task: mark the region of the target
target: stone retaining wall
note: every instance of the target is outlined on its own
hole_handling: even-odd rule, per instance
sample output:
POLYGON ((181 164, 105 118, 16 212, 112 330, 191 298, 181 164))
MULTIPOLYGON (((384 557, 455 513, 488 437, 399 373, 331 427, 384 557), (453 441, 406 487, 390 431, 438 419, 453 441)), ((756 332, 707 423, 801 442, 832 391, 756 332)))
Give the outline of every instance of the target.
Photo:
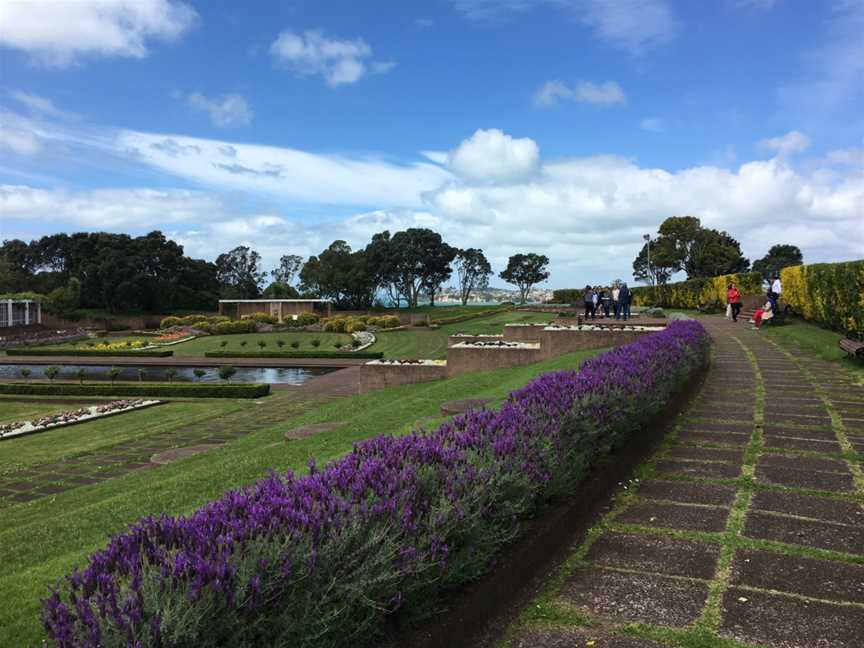
POLYGON ((475 335, 465 334, 456 334, 448 337, 448 348, 460 343, 468 343, 490 341, 504 341, 505 337, 502 335, 479 334, 475 335))
POLYGON ((527 365, 541 361, 544 357, 540 344, 534 343, 523 343, 515 347, 482 347, 461 343, 448 348, 447 361, 447 375, 452 377, 460 374, 486 371, 527 365))
POLYGON ((430 382, 442 379, 447 377, 447 365, 443 363, 433 364, 388 364, 372 361, 362 366, 359 382, 359 392, 363 393, 373 390, 397 385, 430 382))
POLYGON ((540 342, 543 336, 542 332, 548 325, 546 322, 541 324, 505 324, 504 328, 503 337, 505 341, 528 342, 540 342))

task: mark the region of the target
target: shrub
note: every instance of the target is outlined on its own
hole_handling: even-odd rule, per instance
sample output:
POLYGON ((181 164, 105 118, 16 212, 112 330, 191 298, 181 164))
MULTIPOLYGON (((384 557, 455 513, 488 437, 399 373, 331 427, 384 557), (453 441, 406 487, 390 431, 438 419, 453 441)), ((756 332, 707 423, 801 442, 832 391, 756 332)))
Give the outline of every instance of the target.
POLYGON ((0 394, 47 396, 107 396, 136 397, 221 398, 258 398, 269 394, 271 385, 250 383, 238 384, 176 383, 147 383, 123 382, 116 384, 96 383, 84 384, 65 382, 51 383, 0 383, 0 394))
POLYGON ((228 345, 228 341, 227 340, 223 340, 221 341, 220 342, 220 347, 224 349, 228 345))
POLYGON ((257 342, 257 346, 263 351, 263 350, 267 345, 266 341, 262 340, 260 340, 257 342))
POLYGON ((310 312, 301 312, 298 316, 297 323, 301 326, 306 326, 318 323, 320 318, 317 314, 310 312))
POLYGON ((44 375, 48 378, 50 382, 53 382, 56 377, 60 372, 60 368, 57 366, 50 366, 44 369, 44 375))
POLYGON ((108 375, 112 385, 114 384, 121 373, 121 369, 115 367, 111 367, 108 372, 108 375))
POLYGON ((273 473, 250 488, 230 492, 187 517, 147 517, 111 539, 107 548, 91 556, 88 568, 72 573, 43 603, 43 624, 51 639, 100 636, 104 645, 227 645, 356 646, 375 642, 394 609, 433 606, 435 595, 481 576, 502 546, 519 535, 521 523, 546 499, 570 492, 596 461, 640 432, 644 421, 660 413, 708 359, 709 338, 698 322, 673 322, 667 329, 587 361, 580 370, 545 374, 511 395, 499 411, 474 410, 430 432, 378 438, 356 444, 349 454, 320 469, 311 461, 308 476, 273 473))
POLYGON ((310 341, 311 346, 315 347, 313 348, 317 348, 320 346, 321 342, 319 339, 315 338, 310 341))
POLYGON ((206 375, 206 370, 200 368, 196 368, 194 369, 193 370, 193 374, 196 378, 197 382, 198 381, 206 375))
POLYGON ((650 305, 671 308, 695 309, 701 306, 719 302, 725 305, 728 285, 733 282, 737 284, 742 295, 758 295, 763 293, 761 273, 752 272, 718 276, 713 278, 700 278, 653 287, 631 287, 633 305, 640 306, 650 305))
POLYGON ((805 319, 838 331, 864 334, 864 260, 841 263, 804 265, 791 267, 781 270, 782 298, 793 310, 805 319))
POLYGON ((220 379, 224 380, 230 383, 230 379, 235 375, 237 371, 233 366, 226 365, 219 367, 218 372, 220 379))
POLYGON ((169 382, 169 383, 173 383, 174 379, 178 373, 176 368, 170 367, 166 369, 165 374, 169 382))
POLYGON ((300 342, 297 340, 293 340, 290 345, 293 349, 298 349, 300 346, 300 342))
POLYGON ((354 359, 366 359, 370 360, 383 358, 383 352, 370 352, 364 351, 351 353, 347 355, 343 352, 338 352, 326 350, 314 350, 316 351, 258 352, 205 352, 205 357, 210 358, 327 358, 336 358, 343 359, 347 357, 354 359))
POLYGON ((29 379, 32 373, 31 369, 25 367, 20 369, 20 374, 25 381, 29 381, 29 379))
POLYGON ((280 339, 275 342, 280 349, 284 347, 285 343, 285 341, 281 339, 280 339))
POLYGON ((160 328, 165 329, 169 328, 173 326, 177 326, 181 325, 181 318, 174 316, 169 316, 162 319, 160 323, 160 328))
POLYGON ((216 323, 212 326, 212 333, 216 335, 250 333, 254 333, 257 329, 256 321, 247 319, 248 320, 224 321, 216 323))
POLYGON ((263 312, 256 312, 251 314, 243 316, 242 320, 252 320, 256 322, 261 323, 273 325, 278 323, 278 318, 263 312))
POLYGON ((242 347, 246 347, 248 343, 248 341, 246 340, 241 340, 240 345, 242 347))
POLYGON ((367 324, 363 321, 359 319, 356 319, 349 322, 346 326, 346 333, 362 332, 367 330, 367 324))

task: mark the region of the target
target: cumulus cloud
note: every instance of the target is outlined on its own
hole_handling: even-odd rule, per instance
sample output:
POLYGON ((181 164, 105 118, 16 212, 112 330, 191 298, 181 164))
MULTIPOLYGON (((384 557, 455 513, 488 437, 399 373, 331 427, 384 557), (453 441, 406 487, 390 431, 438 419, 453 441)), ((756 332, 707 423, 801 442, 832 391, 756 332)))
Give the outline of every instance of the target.
POLYGON ((764 152, 772 153, 783 156, 802 152, 810 147, 810 138, 796 130, 794 130, 781 136, 760 140, 757 144, 757 149, 764 152))
POLYGON ((208 113, 213 124, 220 127, 227 127, 237 125, 245 125, 250 123, 254 115, 247 102, 243 96, 238 94, 225 94, 218 98, 209 98, 200 93, 192 93, 187 98, 188 105, 197 110, 208 113))
POLYGON ((539 7, 547 7, 563 11, 568 17, 589 27, 597 37, 608 45, 640 55, 671 40, 680 31, 680 23, 665 0, 452 0, 454 7, 462 14, 473 19, 496 19, 515 13, 526 12, 539 7))
POLYGON ((395 62, 383 61, 366 61, 372 57, 372 49, 361 37, 353 40, 326 37, 321 30, 308 30, 300 34, 287 30, 282 32, 272 44, 270 50, 276 60, 299 76, 322 76, 330 87, 355 83, 368 74, 382 74, 388 72, 395 66, 395 62))
POLYGON ((626 98, 623 91, 618 83, 613 81, 608 81, 600 83, 594 83, 590 81, 580 81, 570 86, 561 81, 553 80, 545 83, 535 95, 535 104, 541 107, 548 107, 557 105, 562 101, 571 101, 579 103, 588 103, 605 106, 618 104, 622 105, 626 103, 626 98))
POLYGON ((460 176, 470 180, 482 182, 499 182, 521 180, 531 177, 539 167, 539 146, 530 138, 515 139, 497 129, 481 130, 476 131, 471 138, 465 140, 449 154, 448 162, 451 169, 460 176))
POLYGON ((143 58, 149 54, 149 40, 176 40, 196 22, 197 14, 187 3, 170 0, 113 0, 109 2, 96 0, 81 0, 62 2, 50 0, 0 2, 0 46, 27 52, 36 62, 52 66, 67 66, 86 56, 143 58))

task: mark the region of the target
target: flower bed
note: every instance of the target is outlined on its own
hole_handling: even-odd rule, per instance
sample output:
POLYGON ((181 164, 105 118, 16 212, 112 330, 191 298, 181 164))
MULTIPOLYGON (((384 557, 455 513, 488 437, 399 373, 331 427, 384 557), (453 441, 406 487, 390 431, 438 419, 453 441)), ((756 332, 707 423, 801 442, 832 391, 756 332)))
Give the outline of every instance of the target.
POLYGON ((66 329, 56 330, 42 329, 21 331, 5 336, 0 336, 0 348, 9 348, 21 346, 29 346, 53 344, 62 344, 70 342, 75 342, 89 338, 87 331, 80 328, 66 329))
POLYGON ((11 349, 7 351, 7 355, 12 356, 52 356, 97 357, 103 356, 110 357, 169 357, 173 356, 173 350, 152 349, 130 350, 124 347, 125 350, 107 350, 103 347, 89 349, 68 349, 62 348, 52 349, 48 348, 42 349, 11 349))
POLYGON ((159 404, 163 401, 134 399, 132 400, 120 400, 101 405, 92 406, 48 415, 29 421, 18 421, 0 425, 0 439, 24 435, 104 417, 159 404))
POLYGON ((49 637, 62 646, 133 645, 226 645, 359 646, 374 643, 387 615, 401 608, 429 608, 432 596, 481 576, 500 547, 520 534, 520 520, 530 516, 545 499, 570 493, 596 460, 640 432, 645 421, 663 410, 708 360, 709 337, 697 321, 685 321, 585 362, 579 370, 545 374, 511 395, 499 411, 474 410, 431 432, 373 439, 356 445, 351 453, 319 470, 311 461, 309 476, 274 473, 251 488, 230 492, 188 517, 147 517, 112 539, 107 548, 92 555, 86 570, 73 572, 44 602, 43 621, 49 637))
POLYGON ((116 396, 139 397, 246 398, 258 398, 270 394, 270 385, 266 383, 242 383, 220 384, 188 383, 137 383, 119 382, 115 384, 104 382, 94 382, 85 384, 66 382, 41 383, 36 382, 0 382, 0 394, 55 396, 116 396))
POLYGON ((446 360, 420 359, 380 359, 368 362, 367 365, 409 366, 446 366, 446 360))

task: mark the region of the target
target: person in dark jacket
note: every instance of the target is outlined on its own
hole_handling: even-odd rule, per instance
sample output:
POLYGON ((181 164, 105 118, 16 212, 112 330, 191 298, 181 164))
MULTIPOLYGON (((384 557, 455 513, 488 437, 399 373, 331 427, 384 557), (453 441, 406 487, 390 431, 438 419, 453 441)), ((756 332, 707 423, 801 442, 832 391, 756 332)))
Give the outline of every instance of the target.
POLYGON ((628 287, 626 283, 622 283, 619 292, 618 297, 623 319, 628 320, 630 316, 631 295, 628 287))
POLYGON ((594 294, 593 290, 590 285, 586 285, 583 298, 584 304, 584 315, 585 319, 592 318, 594 317, 594 294))

